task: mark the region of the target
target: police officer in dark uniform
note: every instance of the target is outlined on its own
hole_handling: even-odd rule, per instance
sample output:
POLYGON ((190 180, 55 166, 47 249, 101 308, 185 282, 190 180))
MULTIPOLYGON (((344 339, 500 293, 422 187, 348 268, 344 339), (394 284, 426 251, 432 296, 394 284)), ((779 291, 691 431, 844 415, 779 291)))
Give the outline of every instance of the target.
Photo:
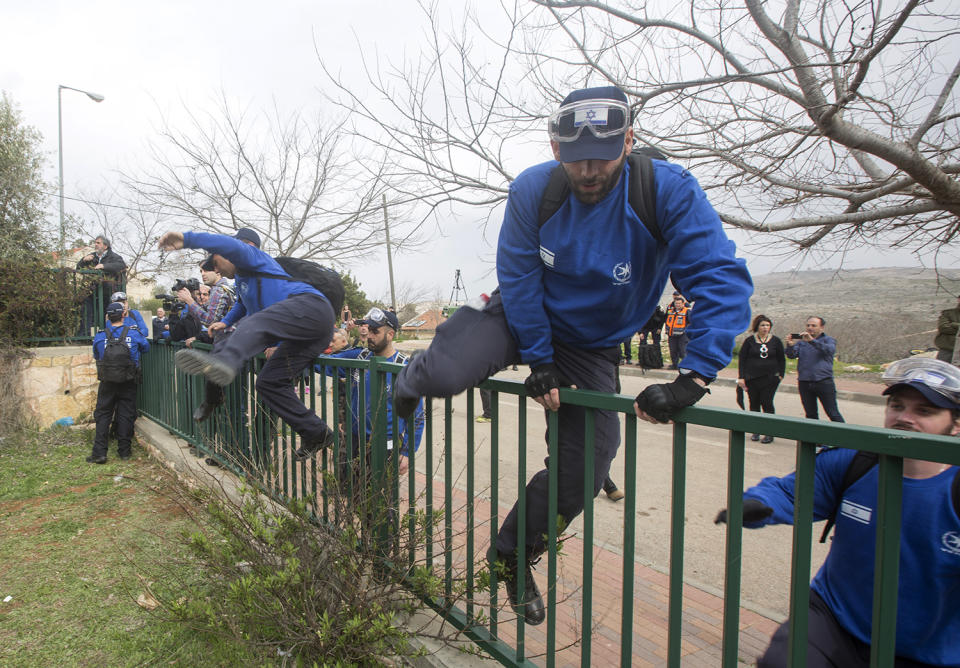
POLYGON ((93 341, 94 358, 98 361, 98 374, 101 378, 94 415, 96 431, 91 455, 85 459, 88 463, 104 464, 107 460, 108 437, 111 421, 115 412, 117 423, 117 451, 120 459, 129 459, 131 455, 131 442, 136 414, 137 379, 141 354, 149 351, 150 343, 138 329, 131 329, 124 322, 124 304, 114 301, 106 309, 109 325, 105 331, 98 332, 93 341), (122 338, 129 353, 128 361, 134 371, 116 380, 103 380, 105 353, 109 338, 114 339, 122 338))

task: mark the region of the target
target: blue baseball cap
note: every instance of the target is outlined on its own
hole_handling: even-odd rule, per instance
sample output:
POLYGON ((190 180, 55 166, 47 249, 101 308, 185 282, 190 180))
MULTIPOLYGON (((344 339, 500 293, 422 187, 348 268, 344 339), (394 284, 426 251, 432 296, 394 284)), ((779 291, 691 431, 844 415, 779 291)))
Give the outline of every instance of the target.
POLYGON ((106 315, 122 315, 124 308, 124 304, 117 302, 112 302, 107 306, 106 311, 106 315))
POLYGON ((624 135, 631 126, 632 116, 627 97, 622 90, 614 86, 605 86, 582 89, 571 92, 563 101, 559 109, 549 119, 549 132, 552 140, 557 141, 561 162, 573 162, 590 159, 601 160, 614 160, 620 157, 624 149, 624 135))

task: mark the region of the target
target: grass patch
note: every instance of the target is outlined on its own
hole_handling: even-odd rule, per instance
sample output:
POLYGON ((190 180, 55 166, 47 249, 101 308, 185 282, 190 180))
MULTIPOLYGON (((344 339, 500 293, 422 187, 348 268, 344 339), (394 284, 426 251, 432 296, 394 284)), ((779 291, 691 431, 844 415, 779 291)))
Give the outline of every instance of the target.
POLYGON ((112 460, 101 466, 86 464, 93 433, 59 429, 9 435, 0 442, 0 601, 0 664, 21 666, 260 665, 270 662, 231 642, 198 637, 191 628, 137 605, 137 597, 150 591, 160 597, 176 598, 184 583, 200 581, 202 575, 188 554, 182 535, 196 526, 165 491, 177 484, 166 471, 136 447, 131 461, 112 460))

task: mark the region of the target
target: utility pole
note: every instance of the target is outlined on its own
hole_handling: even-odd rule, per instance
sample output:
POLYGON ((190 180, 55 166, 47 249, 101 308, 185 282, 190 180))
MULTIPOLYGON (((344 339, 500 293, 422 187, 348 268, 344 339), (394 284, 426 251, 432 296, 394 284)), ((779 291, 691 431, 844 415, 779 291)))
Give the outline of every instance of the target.
POLYGON ((388 269, 390 288, 391 306, 395 312, 397 309, 395 290, 394 277, 392 264, 391 243, 390 245, 389 224, 385 192, 382 196, 382 202, 384 221, 388 269))

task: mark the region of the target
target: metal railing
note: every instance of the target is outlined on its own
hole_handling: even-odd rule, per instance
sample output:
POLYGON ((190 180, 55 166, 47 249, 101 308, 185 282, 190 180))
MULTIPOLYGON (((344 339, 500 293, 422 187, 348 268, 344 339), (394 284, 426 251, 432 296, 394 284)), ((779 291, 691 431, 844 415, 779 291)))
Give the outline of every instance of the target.
MULTIPOLYGON (((347 369, 344 386, 316 373, 300 382, 301 396, 334 428, 352 418, 338 410, 343 393, 359 389, 359 413, 365 414, 365 371, 369 371, 375 425, 368 443, 373 480, 389 487, 392 532, 406 531, 412 540, 419 526, 426 529, 421 546, 410 543, 406 566, 422 565, 443 577, 443 592, 423 600, 504 665, 534 665, 530 657, 539 657, 546 666, 556 665, 560 651, 579 651, 580 665, 633 665, 639 628, 635 601, 638 479, 638 423, 631 398, 581 390, 561 389, 561 401, 586 408, 584 489, 593 489, 593 415, 599 409, 623 413, 624 500, 622 557, 619 566, 619 651, 616 660, 598 658, 600 641, 609 646, 610 637, 595 634, 595 580, 612 577, 611 567, 595 564, 593 496, 585 492, 580 538, 583 546, 581 562, 559 574, 558 534, 566 529, 551 523, 548 537, 545 628, 528 626, 505 605, 505 590, 492 587, 497 575, 486 570, 485 546, 494 542, 503 513, 518 498, 520 524, 517 535, 524 535, 528 450, 527 400, 522 383, 490 379, 480 386, 492 391, 492 405, 487 468, 479 464, 473 391, 466 393, 464 443, 456 443, 454 399, 427 400, 423 446, 409 456, 410 475, 398 476, 397 458, 389 456, 384 428, 388 375, 401 367, 378 361, 320 359, 331 369, 347 369), (516 436, 502 431, 500 398, 517 404, 516 436), (500 484, 513 473, 500 469, 500 458, 516 447, 516 490, 500 484), (576 599, 580 602, 579 619, 568 617, 576 599), (571 634, 569 619, 580 627, 571 634), (362 371, 353 379, 348 370, 362 371)), ((893 666, 895 638, 903 456, 960 465, 960 451, 954 438, 721 409, 691 407, 677 414, 673 428, 671 520, 665 664, 680 667, 684 649, 684 547, 688 425, 699 425, 727 432, 727 505, 730 521, 726 533, 720 664, 737 667, 740 654, 742 518, 746 433, 762 433, 796 442, 796 490, 789 605, 791 666, 805 666, 812 539, 814 463, 818 443, 879 453, 879 488, 871 666, 893 666)), ((340 450, 352 448, 352 429, 339 433, 333 449, 300 463, 293 458, 298 439, 256 402, 254 377, 263 360, 254 360, 227 390, 227 408, 206 426, 193 423, 190 413, 200 401, 201 382, 174 370, 172 357, 177 345, 159 344, 144 357, 144 380, 138 402, 141 412, 260 485, 264 491, 277 498, 313 498, 315 516, 322 521, 332 512, 323 474, 332 472, 340 450)), ((557 517, 557 414, 549 413, 549 514, 557 517)))

